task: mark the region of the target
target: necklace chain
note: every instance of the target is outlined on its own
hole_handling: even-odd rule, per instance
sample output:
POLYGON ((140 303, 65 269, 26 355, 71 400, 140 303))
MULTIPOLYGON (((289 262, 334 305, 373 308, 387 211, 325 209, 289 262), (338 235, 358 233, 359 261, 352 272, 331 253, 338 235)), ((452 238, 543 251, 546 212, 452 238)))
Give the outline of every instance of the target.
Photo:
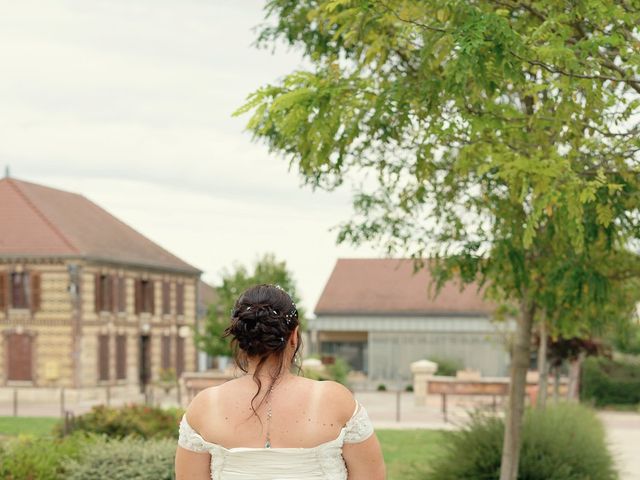
POLYGON ((269 390, 267 396, 267 400, 266 431, 266 437, 265 448, 271 448, 270 427, 272 416, 272 405, 271 398, 274 390, 274 386, 272 385, 269 390))

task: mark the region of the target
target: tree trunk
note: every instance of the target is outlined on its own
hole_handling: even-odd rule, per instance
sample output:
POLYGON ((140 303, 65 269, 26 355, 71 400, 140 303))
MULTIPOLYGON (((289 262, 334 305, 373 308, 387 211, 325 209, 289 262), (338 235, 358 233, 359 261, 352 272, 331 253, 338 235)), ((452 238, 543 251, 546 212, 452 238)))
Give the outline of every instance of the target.
POLYGON ((547 360, 547 346, 548 340, 546 324, 546 319, 543 317, 539 327, 540 343, 538 353, 538 362, 539 384, 537 403, 537 407, 542 410, 546 408, 548 380, 549 364, 547 360))
POLYGON ((567 393, 567 400, 577 402, 579 399, 579 383, 581 368, 583 362, 585 357, 586 356, 584 352, 580 352, 577 358, 570 363, 569 378, 569 385, 567 393))
POLYGON ((554 385, 553 396, 554 404, 557 404, 559 402, 560 380, 560 368, 561 367, 558 366, 554 367, 554 385))
POLYGON ((524 411, 526 380, 526 376, 530 362, 531 337, 535 308, 533 302, 527 299, 526 294, 521 303, 520 311, 513 348, 510 378, 508 409, 506 413, 504 438, 501 463, 500 480, 517 480, 518 469, 521 441, 521 430, 524 411))

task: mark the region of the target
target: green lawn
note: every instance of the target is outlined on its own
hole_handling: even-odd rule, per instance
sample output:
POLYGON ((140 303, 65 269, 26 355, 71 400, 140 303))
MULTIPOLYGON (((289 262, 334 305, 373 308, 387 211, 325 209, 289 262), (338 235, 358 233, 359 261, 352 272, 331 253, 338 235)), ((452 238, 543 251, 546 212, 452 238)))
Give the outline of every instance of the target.
POLYGON ((0 416, 0 436, 14 436, 20 434, 29 434, 38 435, 50 433, 54 424, 60 419, 56 417, 24 417, 0 416))
POLYGON ((381 443, 387 469, 388 480, 418 480, 427 479, 426 469, 429 461, 438 455, 446 439, 447 432, 434 430, 375 430, 381 443))

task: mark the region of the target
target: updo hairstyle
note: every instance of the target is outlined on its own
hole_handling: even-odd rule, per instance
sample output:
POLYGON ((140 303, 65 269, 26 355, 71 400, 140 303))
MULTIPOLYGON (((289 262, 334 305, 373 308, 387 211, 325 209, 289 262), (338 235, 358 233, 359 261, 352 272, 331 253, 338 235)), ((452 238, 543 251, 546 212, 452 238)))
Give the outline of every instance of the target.
POLYGON ((253 409, 253 401, 259 394, 262 388, 260 373, 266 361, 271 358, 275 358, 274 367, 268 373, 271 381, 262 400, 258 406, 263 403, 271 388, 279 376, 293 365, 296 355, 301 347, 301 336, 298 330, 297 346, 290 358, 284 358, 287 345, 293 332, 299 324, 298 313, 295 304, 289 295, 281 288, 274 285, 262 284, 251 287, 241 294, 235 304, 231 314, 231 322, 225 331, 224 337, 230 337, 236 363, 240 369, 246 373, 248 369, 248 358, 259 359, 253 377, 259 388, 251 403, 253 409))

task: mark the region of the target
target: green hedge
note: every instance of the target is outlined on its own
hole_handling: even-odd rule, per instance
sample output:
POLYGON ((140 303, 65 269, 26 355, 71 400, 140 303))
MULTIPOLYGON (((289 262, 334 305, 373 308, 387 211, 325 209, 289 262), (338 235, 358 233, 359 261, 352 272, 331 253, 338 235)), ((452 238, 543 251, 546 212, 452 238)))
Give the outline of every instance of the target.
POLYGON ((616 361, 605 358, 592 357, 585 360, 582 367, 581 384, 581 399, 597 406, 614 405, 634 405, 640 403, 640 365, 626 362, 616 361))
POLYGON ((93 441, 93 437, 80 433, 63 438, 53 438, 49 436, 21 436, 0 443, 0 478, 6 480, 57 480, 65 478, 65 467, 68 461, 80 457, 85 446, 93 441))
POLYGON ((174 471, 174 458, 177 445, 176 440, 171 438, 148 440, 130 436, 123 439, 119 439, 78 432, 63 438, 57 438, 49 436, 33 437, 21 437, 0 443, 0 480, 122 480, 126 479, 147 480, 172 480, 174 471))
MULTIPOLYGON (((152 438, 177 438, 179 421, 183 413, 182 409, 164 409, 142 405, 132 404, 123 407, 113 408, 102 405, 93 407, 91 411, 76 418, 71 431, 80 431, 104 434, 110 437, 121 438, 128 436, 134 436, 147 439, 152 438)), ((62 423, 57 428, 59 433, 62 429, 62 423)))
POLYGON ((169 439, 144 440, 140 438, 128 437, 121 440, 105 439, 88 444, 83 451, 81 457, 68 463, 63 479, 67 480, 172 480, 174 475, 174 457, 177 445, 175 440, 169 439))
MULTIPOLYGON (((607 448, 603 426, 592 411, 586 407, 578 405, 562 404, 542 411, 536 410, 528 411, 525 416, 522 434, 523 441, 518 473, 518 480, 614 480, 618 478, 614 468, 612 458, 607 448)), ((444 453, 435 459, 429 472, 424 476, 424 480, 498 480, 499 476, 504 428, 504 420, 494 417, 476 416, 465 430, 451 433, 444 448, 444 453)))

